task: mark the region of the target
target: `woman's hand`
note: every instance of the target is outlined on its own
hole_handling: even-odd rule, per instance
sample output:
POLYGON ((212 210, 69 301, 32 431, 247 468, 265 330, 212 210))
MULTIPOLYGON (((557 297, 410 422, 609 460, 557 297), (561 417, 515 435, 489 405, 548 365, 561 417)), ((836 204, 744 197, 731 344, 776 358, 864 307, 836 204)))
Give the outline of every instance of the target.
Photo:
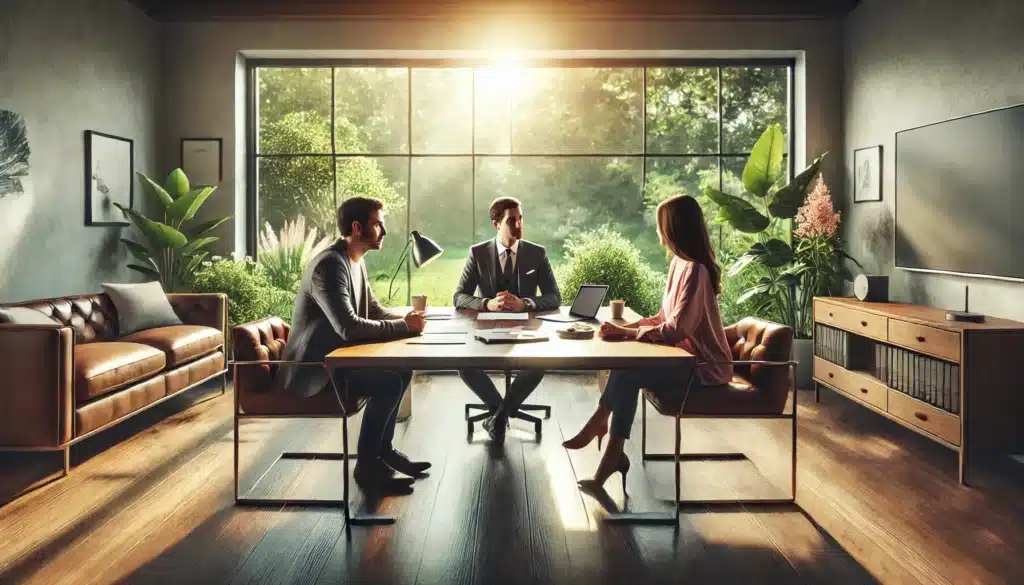
POLYGON ((627 339, 635 337, 636 333, 634 330, 618 325, 609 321, 604 321, 601 326, 599 332, 601 338, 607 340, 616 340, 627 339))

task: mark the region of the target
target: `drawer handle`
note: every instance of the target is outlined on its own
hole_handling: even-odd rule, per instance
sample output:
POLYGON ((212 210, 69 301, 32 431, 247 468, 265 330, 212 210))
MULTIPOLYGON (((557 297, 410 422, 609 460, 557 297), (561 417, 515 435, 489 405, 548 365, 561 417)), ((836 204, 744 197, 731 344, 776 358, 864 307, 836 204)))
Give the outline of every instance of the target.
POLYGON ((829 312, 828 315, 830 318, 834 317, 834 314, 831 312, 829 312))
POLYGON ((926 338, 922 336, 919 336, 916 338, 918 342, 923 343, 926 341, 926 338))
POLYGON ((828 377, 830 378, 834 378, 834 374, 832 372, 828 372, 828 377))
POLYGON ((864 388, 861 388, 860 391, 865 394, 869 393, 868 389, 864 388))
POLYGON ((869 324, 865 321, 861 321, 861 325, 865 327, 869 326, 867 325, 869 324))
POLYGON ((915 417, 921 420, 922 421, 928 421, 928 416, 924 413, 918 412, 914 412, 915 417))

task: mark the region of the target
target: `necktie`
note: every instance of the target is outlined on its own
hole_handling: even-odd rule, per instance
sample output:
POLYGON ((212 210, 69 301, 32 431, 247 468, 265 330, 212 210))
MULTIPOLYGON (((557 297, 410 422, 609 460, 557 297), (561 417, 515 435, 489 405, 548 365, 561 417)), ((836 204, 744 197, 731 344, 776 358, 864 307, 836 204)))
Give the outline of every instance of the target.
POLYGON ((512 250, 506 247, 505 254, 505 260, 503 270, 503 279, 505 286, 510 290, 512 286, 514 277, 513 278, 514 270, 513 265, 512 250))

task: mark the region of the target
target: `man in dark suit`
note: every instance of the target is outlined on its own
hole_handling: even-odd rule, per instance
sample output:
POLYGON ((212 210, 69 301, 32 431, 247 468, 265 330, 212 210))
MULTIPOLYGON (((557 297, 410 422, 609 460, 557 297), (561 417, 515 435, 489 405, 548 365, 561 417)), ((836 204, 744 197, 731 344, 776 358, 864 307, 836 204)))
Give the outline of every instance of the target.
MULTIPOLYGON (((363 258, 369 250, 380 250, 386 233, 383 203, 373 198, 351 197, 338 208, 338 224, 342 238, 310 260, 300 283, 293 314, 290 334, 282 359, 306 362, 323 362, 328 353, 342 346, 372 341, 384 341, 421 333, 425 323, 423 312, 410 312, 402 316, 381 307, 370 286, 363 258)), ((411 461, 392 446, 399 404, 412 378, 412 372, 375 369, 337 370, 331 374, 338 389, 367 398, 358 443, 358 454, 353 476, 364 491, 374 493, 411 493, 412 479, 395 477, 395 471, 417 478, 429 467, 429 463, 411 461)), ((325 391, 333 392, 328 372, 320 367, 282 366, 278 376, 282 390, 306 397, 325 391)))
MULTIPOLYGON (((491 222, 497 232, 495 238, 474 245, 471 249, 453 299, 455 308, 479 311, 510 312, 543 311, 557 309, 561 303, 560 293, 544 247, 522 239, 523 231, 523 218, 520 202, 514 198, 503 197, 493 201, 489 209, 491 222)), ((460 377, 483 402, 496 411, 484 425, 493 441, 500 443, 504 441, 509 415, 515 412, 540 383, 544 375, 544 371, 530 370, 519 372, 503 399, 489 377, 481 370, 459 370, 460 377)))

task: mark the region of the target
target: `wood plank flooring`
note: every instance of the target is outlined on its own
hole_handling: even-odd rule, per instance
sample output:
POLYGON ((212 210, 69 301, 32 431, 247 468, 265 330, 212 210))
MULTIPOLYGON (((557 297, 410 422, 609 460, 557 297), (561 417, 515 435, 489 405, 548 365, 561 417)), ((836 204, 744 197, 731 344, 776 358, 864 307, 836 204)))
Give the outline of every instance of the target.
MULTIPOLYGON (((181 583, 610 583, 988 584, 1024 582, 1024 466, 1007 461, 978 467, 971 488, 956 484, 956 455, 825 390, 819 405, 807 391, 800 394, 798 506, 690 506, 680 515, 680 528, 605 525, 600 520, 609 510, 670 511, 673 487, 672 462, 640 463, 639 416, 628 449, 633 465, 624 490, 617 475, 608 482, 608 498, 599 501, 578 491, 575 480, 592 474, 600 455, 595 447, 567 452, 560 442, 575 433, 592 410, 597 397, 595 376, 550 374, 530 401, 554 407, 539 438, 528 425, 514 422, 504 448, 491 447, 482 430, 467 438, 462 405, 474 399, 455 376, 417 376, 414 383, 414 415, 398 429, 397 443, 409 456, 431 460, 435 466, 410 496, 370 501, 354 490, 354 508, 396 516, 396 525, 354 528, 348 540, 340 509, 242 508, 233 504, 231 395, 201 388, 77 446, 70 476, 50 482, 60 465, 60 454, 3 455, 0 462, 0 571, 0 584, 181 583)), ((743 451, 751 461, 699 461, 683 463, 683 495, 688 498, 774 496, 789 489, 789 421, 685 421, 684 451, 743 451)), ((341 451, 341 421, 307 420, 246 420, 241 430, 241 488, 258 496, 341 497, 341 461, 275 461, 284 450, 341 451)), ((672 422, 650 411, 648 450, 662 453, 671 448, 672 422)), ((358 417, 350 426, 352 445, 358 431, 358 417)))

